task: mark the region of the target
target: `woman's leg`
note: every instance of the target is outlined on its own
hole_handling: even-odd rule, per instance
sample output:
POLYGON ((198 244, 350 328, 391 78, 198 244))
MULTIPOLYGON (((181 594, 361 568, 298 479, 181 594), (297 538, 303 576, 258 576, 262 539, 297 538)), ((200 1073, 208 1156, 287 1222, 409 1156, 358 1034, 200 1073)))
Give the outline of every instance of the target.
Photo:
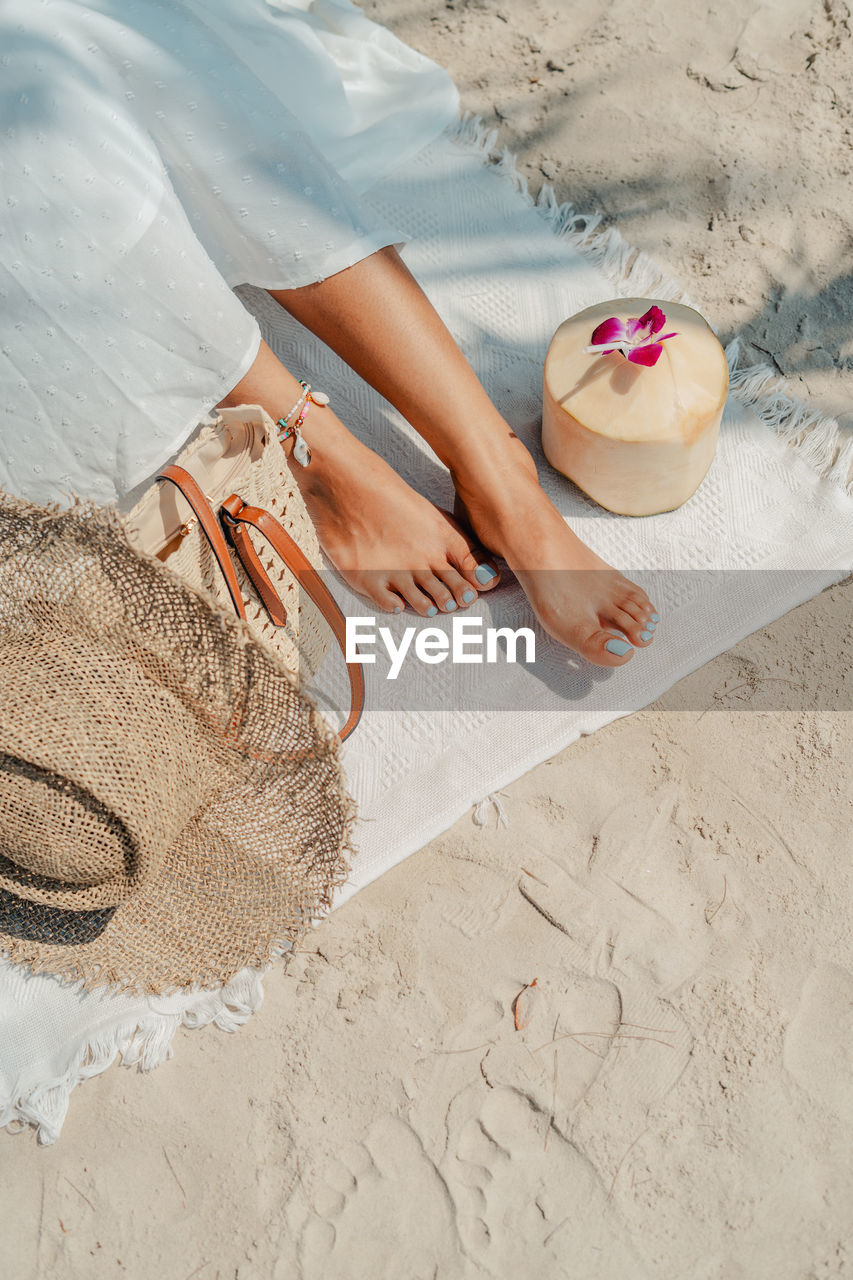
MULTIPOLYGON (((290 463, 325 551, 351 586, 386 611, 399 611, 407 603, 423 616, 468 606, 483 587, 482 580, 488 573, 493 586, 498 576, 488 557, 451 518, 410 488, 388 465, 349 432, 330 407, 311 407, 302 432, 314 455, 308 468, 290 463)), ((263 341, 257 358, 245 376, 222 401, 221 405, 261 404, 275 421, 287 413, 303 389, 263 341)), ((284 443, 288 453, 292 453, 293 437, 284 443)))
POLYGON ((332 348, 401 412, 428 442, 448 468, 473 529, 485 546, 503 557, 517 575, 544 627, 556 638, 600 665, 620 665, 631 658, 605 649, 615 627, 641 648, 652 641, 656 618, 651 601, 641 589, 601 559, 576 537, 539 487, 532 458, 492 404, 461 351, 395 250, 384 249, 322 282, 297 289, 269 291, 280 304, 332 348))

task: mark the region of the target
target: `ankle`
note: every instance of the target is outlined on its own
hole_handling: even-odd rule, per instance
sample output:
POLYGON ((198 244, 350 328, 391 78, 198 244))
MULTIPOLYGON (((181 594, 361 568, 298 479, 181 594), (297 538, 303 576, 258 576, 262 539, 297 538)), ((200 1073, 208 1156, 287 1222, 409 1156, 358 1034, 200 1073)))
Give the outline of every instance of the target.
POLYGON ((541 495, 535 461, 519 441, 519 448, 496 453, 488 450, 475 460, 451 467, 451 474, 456 490, 463 502, 485 506, 497 515, 504 508, 516 505, 520 501, 533 496, 537 490, 541 495))
POLYGON ((538 482, 536 466, 532 455, 505 423, 504 431, 479 440, 473 445, 468 440, 447 463, 457 491, 483 495, 491 500, 498 498, 502 489, 538 482))

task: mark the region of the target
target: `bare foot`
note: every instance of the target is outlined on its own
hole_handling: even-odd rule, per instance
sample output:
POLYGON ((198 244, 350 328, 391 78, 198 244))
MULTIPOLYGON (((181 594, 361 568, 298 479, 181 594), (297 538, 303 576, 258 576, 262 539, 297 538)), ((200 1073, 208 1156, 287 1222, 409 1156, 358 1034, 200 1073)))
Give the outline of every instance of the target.
POLYGON ((348 432, 329 410, 324 410, 322 426, 311 439, 312 461, 306 469, 291 461, 291 469, 296 478, 324 550, 344 579, 353 589, 387 612, 401 612, 406 604, 423 617, 471 606, 480 591, 491 589, 500 579, 494 562, 448 513, 440 510, 408 486, 390 466, 348 432))
POLYGON ((599 666, 620 666, 631 660, 634 650, 613 633, 620 633, 639 649, 650 645, 659 618, 645 592, 595 554, 572 531, 539 486, 534 461, 521 443, 514 439, 502 460, 491 460, 473 477, 454 474, 457 491, 471 527, 486 546, 505 559, 519 580, 539 620, 550 635, 599 666))

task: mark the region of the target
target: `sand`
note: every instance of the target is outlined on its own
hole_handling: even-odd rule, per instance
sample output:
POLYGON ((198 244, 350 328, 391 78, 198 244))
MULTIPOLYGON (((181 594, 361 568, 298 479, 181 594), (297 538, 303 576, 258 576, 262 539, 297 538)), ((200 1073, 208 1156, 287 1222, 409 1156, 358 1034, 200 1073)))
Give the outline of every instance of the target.
MULTIPOLYGON (((77 1090, 59 1144, 39 1150, 30 1134, 1 1142, 2 1274, 7 1276, 319 1280, 453 1280, 457 1277, 699 1280, 825 1280, 853 1272, 853 1164, 853 932, 850 925, 853 738, 853 583, 830 589, 687 678, 657 704, 595 733, 506 789, 507 828, 464 820, 334 913, 267 982, 264 1007, 239 1034, 179 1032, 173 1060, 148 1075, 114 1068, 77 1090)), ((850 8, 839 0, 656 4, 370 0, 365 10, 451 69, 469 108, 498 123, 535 189, 545 178, 581 208, 601 209, 627 238, 668 265, 727 339, 738 331, 800 391, 850 425, 853 399, 850 8)))

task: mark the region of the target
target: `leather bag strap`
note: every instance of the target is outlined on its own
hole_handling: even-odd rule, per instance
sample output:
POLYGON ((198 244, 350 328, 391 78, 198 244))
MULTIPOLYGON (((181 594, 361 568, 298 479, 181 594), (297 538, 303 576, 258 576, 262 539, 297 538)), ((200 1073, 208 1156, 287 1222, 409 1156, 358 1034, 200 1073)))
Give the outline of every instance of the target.
POLYGON ((184 468, 176 464, 169 464, 156 476, 157 481, 169 481, 177 487, 191 508, 222 572, 237 615, 246 621, 246 612, 239 584, 224 536, 209 503, 193 476, 184 468))
MULTIPOLYGON (((246 505, 238 495, 232 494, 223 502, 220 516, 233 539, 236 552, 265 605, 269 594, 275 597, 282 622, 278 623, 270 610, 270 616, 277 625, 283 625, 286 618, 284 608, 251 543, 246 525, 262 534, 295 577, 299 585, 319 609, 334 634, 342 653, 346 658, 346 623, 342 612, 317 571, 294 540, 270 513, 262 508, 246 505)), ((339 734, 341 741, 345 740, 357 726, 364 707, 364 681, 361 663, 347 662, 350 690, 350 711, 345 724, 339 734)))
POLYGON ((232 522, 223 516, 222 522, 243 567, 273 624, 278 627, 285 627, 287 620, 287 612, 253 545, 245 523, 237 519, 232 522))

